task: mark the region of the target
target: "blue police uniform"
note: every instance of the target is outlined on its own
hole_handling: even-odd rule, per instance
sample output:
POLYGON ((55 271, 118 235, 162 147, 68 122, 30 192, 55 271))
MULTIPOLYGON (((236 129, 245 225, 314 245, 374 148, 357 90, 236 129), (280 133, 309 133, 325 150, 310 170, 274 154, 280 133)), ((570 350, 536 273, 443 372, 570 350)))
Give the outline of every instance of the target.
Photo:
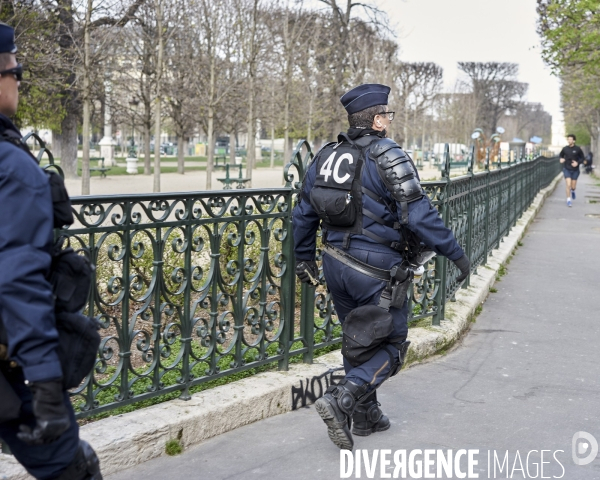
MULTIPOLYGON (((323 268, 328 287, 332 295, 337 315, 342 323, 351 310, 361 305, 376 304, 386 283, 356 271, 324 253, 323 258, 323 268)), ((408 227, 426 245, 440 255, 456 260, 465 255, 453 234, 444 224, 437 211, 425 195, 419 200, 408 204, 408 227)), ((320 220, 312 205, 307 199, 315 181, 317 161, 312 161, 304 179, 302 199, 293 211, 293 225, 296 260, 314 260, 316 253, 316 234, 320 220)), ((362 195, 363 207, 391 224, 400 220, 402 213, 402 206, 392 198, 389 191, 380 179, 375 162, 369 158, 368 146, 361 178, 362 185, 378 195, 389 205, 396 204, 396 212, 392 212, 382 203, 367 195, 362 195)), ((349 255, 372 266, 387 270, 403 261, 399 252, 362 234, 352 234, 350 238, 349 247, 343 250, 349 255)), ((354 368, 345 361, 346 377, 361 385, 367 383, 376 388, 390 369, 388 353, 380 352, 365 364, 354 368)), ((367 216, 363 216, 363 228, 390 242, 398 241, 400 237, 399 231, 379 223, 367 216)), ((406 337, 408 332, 407 319, 408 307, 406 302, 402 309, 390 308, 394 321, 394 337, 406 337)), ((343 248, 345 233, 330 230, 327 234, 327 242, 339 248, 343 248)), ((351 132, 377 141, 376 132, 367 130, 356 132, 351 132)))
MULTIPOLYGON (((350 128, 346 134, 340 134, 337 144, 328 144, 316 155, 305 176, 299 202, 293 210, 293 230, 297 265, 315 261, 316 251, 316 233, 321 221, 325 221, 320 205, 315 205, 313 190, 323 185, 323 176, 344 180, 339 161, 333 168, 334 152, 338 148, 344 153, 344 144, 360 148, 362 165, 356 168, 360 176, 362 212, 362 227, 358 230, 326 229, 324 241, 356 260, 376 268, 389 271, 404 260, 397 247, 403 241, 398 226, 401 222, 427 247, 453 261, 465 258, 464 252, 425 195, 411 202, 398 202, 380 176, 379 167, 370 155, 372 146, 384 138, 386 133, 367 128, 350 128), (407 224, 405 208, 408 212, 407 224)), ((353 441, 349 430, 351 417, 360 428, 351 430, 353 434, 364 435, 389 428, 389 421, 378 408, 374 390, 398 367, 391 360, 399 355, 398 339, 406 340, 408 332, 408 301, 399 308, 393 307, 388 310, 392 317, 393 330, 385 349, 381 349, 365 362, 357 365, 344 358, 345 376, 343 388, 332 387, 316 404, 316 409, 327 425, 330 438, 338 447, 352 449, 353 441), (359 399, 371 397, 370 403, 359 399)), ((367 305, 378 305, 387 282, 361 272, 324 251, 323 256, 323 270, 336 312, 342 324, 353 309, 367 305)), ((386 105, 390 88, 377 84, 366 84, 351 90, 341 100, 348 113, 352 114, 373 106, 386 105)), ((298 276, 304 281, 301 270, 297 267, 298 276)), ((353 190, 348 196, 348 203, 355 194, 353 190)), ((349 163, 357 164, 356 155, 349 163)), ((337 158, 345 156, 341 152, 337 158)))
MULTIPOLYGON (((33 476, 41 479, 54 478, 72 462, 77 452, 79 442, 78 428, 68 396, 64 393, 64 400, 71 417, 70 427, 59 439, 48 445, 31 446, 18 439, 19 426, 23 424, 33 427, 35 423, 32 408, 32 393, 24 382, 42 382, 62 378, 62 372, 57 352, 58 346, 58 334, 55 326, 54 305, 51 288, 47 278, 51 263, 51 253, 53 238, 53 218, 51 193, 47 176, 38 166, 32 156, 7 141, 1 141, 0 146, 0 252, 0 315, 4 339, 8 348, 8 362, 2 362, 4 375, 22 402, 21 413, 18 418, 0 424, 0 438, 9 445, 11 451, 33 476)), ((9 119, 0 114, 0 129, 13 133, 20 138, 20 134, 9 119)))
MULTIPOLYGON (((79 441, 79 431, 68 394, 62 387, 62 371, 58 353, 59 343, 55 320, 53 292, 47 277, 51 268, 53 240, 53 207, 51 189, 47 175, 21 142, 21 134, 7 117, 0 113, 0 262, 0 398, 0 439, 6 443, 17 460, 37 479, 101 479, 101 476, 89 477, 87 473, 88 458, 98 460, 88 444, 79 441), (52 425, 55 418, 61 423, 54 436, 43 436, 39 416, 42 411, 48 415, 45 426, 52 425)), ((0 52, 15 53, 13 28, 0 23, 0 52)))

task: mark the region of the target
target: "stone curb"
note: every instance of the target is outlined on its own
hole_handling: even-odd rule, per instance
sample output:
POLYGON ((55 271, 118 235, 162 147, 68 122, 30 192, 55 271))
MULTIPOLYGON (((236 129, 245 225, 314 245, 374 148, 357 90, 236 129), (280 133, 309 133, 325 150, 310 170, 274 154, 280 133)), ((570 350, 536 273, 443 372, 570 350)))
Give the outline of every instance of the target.
MULTIPOLYGON (((168 440, 178 439, 184 449, 215 436, 248 424, 310 404, 320 397, 331 383, 342 376, 342 356, 339 350, 316 358, 313 364, 292 364, 288 372, 267 372, 195 394, 190 401, 174 400, 125 414, 110 417, 81 427, 81 437, 91 443, 100 457, 103 475, 107 476, 165 454, 165 446, 168 440)), ((471 276, 471 286, 456 293, 456 302, 449 302, 446 307, 446 318, 441 325, 411 328, 409 334, 411 345, 407 359, 407 365, 418 363, 451 347, 468 331, 477 309, 485 300, 501 266, 511 255, 546 199, 563 176, 558 175, 549 186, 538 194, 529 209, 524 213, 510 233, 488 259, 487 265, 479 267, 477 273, 471 276)), ((31 478, 12 456, 0 455, 0 480, 30 480, 31 478)))

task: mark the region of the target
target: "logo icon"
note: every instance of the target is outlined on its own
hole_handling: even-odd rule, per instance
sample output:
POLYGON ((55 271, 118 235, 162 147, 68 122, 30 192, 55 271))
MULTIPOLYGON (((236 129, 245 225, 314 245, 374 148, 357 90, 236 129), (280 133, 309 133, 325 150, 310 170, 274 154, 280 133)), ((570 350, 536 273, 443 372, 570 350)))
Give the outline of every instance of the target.
POLYGON ((572 440, 572 455, 574 463, 577 465, 583 466, 591 463, 596 457, 598 453, 598 443, 594 436, 589 433, 582 431, 575 433, 572 440))

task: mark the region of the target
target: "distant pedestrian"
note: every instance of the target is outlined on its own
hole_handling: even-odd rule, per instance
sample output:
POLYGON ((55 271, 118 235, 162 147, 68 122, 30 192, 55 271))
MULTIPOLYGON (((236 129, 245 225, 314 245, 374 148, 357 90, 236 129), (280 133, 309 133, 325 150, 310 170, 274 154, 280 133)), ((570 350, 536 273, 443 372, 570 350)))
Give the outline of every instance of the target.
POLYGON ((584 160, 584 154, 580 147, 575 145, 576 137, 573 133, 567 136, 568 145, 561 150, 560 157, 560 163, 563 164, 563 173, 566 184, 567 206, 572 207, 572 200, 576 200, 576 195, 575 191, 578 177, 580 173, 579 166, 584 160))
POLYGON ((590 150, 588 153, 584 162, 585 166, 585 173, 589 174, 592 172, 593 168, 593 154, 590 150))

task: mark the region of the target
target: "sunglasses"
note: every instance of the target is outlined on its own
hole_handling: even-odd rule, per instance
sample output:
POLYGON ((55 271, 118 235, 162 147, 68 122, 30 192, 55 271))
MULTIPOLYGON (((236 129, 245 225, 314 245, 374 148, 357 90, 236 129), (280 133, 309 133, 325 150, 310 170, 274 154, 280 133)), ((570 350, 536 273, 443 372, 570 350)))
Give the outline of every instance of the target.
POLYGON ((18 64, 16 67, 9 69, 1 71, 0 72, 0 76, 9 75, 14 75, 15 79, 20 82, 21 81, 22 81, 23 72, 23 68, 22 64, 18 64))

